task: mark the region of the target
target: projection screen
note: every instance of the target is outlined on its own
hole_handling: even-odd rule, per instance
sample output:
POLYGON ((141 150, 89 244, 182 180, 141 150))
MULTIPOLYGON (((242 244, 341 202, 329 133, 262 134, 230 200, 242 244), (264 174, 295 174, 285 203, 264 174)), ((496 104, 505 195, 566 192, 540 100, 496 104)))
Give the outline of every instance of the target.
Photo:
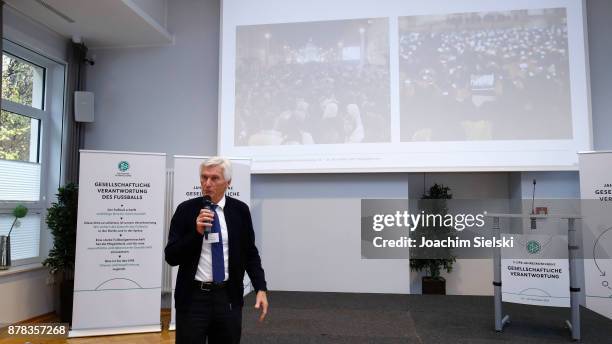
POLYGON ((268 0, 250 1, 222 0, 219 115, 219 155, 253 158, 253 173, 453 171, 577 170, 577 152, 592 149, 584 2, 577 0, 442 1, 366 0, 302 1, 268 0))

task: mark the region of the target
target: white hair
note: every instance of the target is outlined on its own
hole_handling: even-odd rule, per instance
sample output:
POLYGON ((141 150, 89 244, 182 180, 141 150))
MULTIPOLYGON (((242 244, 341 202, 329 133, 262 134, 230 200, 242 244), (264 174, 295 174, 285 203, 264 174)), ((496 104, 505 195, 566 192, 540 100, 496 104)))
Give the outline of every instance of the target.
POLYGON ((219 156, 215 156, 208 159, 204 161, 200 164, 200 175, 204 169, 203 168, 220 166, 223 170, 223 175, 225 180, 230 181, 232 177, 232 166, 230 160, 219 156))

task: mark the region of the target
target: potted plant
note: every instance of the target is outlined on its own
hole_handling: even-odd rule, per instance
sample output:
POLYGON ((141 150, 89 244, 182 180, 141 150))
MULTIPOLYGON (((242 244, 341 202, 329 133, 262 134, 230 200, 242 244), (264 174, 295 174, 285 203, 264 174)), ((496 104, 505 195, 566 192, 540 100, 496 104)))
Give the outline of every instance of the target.
MULTIPOLYGON (((425 270, 425 276, 422 277, 422 294, 438 294, 442 295, 446 294, 446 281, 440 274, 443 269, 449 273, 452 271, 453 264, 456 260, 451 251, 451 248, 412 248, 410 263, 411 270, 420 272, 425 270)), ((421 198, 420 207, 424 214, 432 214, 439 215, 443 218, 448 212, 446 200, 453 198, 449 188, 442 185, 435 184, 429 189, 429 193, 424 194, 421 198)), ((437 240, 448 238, 452 233, 452 228, 441 223, 436 223, 423 227, 419 227, 412 235, 420 244, 422 236, 428 239, 437 240)))
POLYGON ((4 270, 8 269, 11 265, 10 240, 10 235, 13 229, 17 223, 18 219, 25 217, 28 212, 28 208, 21 204, 19 204, 14 208, 12 213, 14 217, 14 220, 9 231, 7 235, 0 235, 0 270, 4 270))
POLYGON ((60 298, 60 317, 62 322, 71 322, 72 316, 72 302, 74 286, 74 275, 77 219, 78 193, 78 187, 75 183, 70 183, 58 189, 57 199, 48 210, 46 218, 46 222, 53 236, 53 246, 43 264, 50 268, 50 273, 57 277, 55 280, 59 280, 60 298))

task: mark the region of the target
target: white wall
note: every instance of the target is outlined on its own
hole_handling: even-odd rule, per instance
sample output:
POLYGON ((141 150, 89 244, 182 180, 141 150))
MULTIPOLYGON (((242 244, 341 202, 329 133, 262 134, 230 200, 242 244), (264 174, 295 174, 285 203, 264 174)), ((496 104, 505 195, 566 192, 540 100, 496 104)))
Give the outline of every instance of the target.
POLYGON ((0 326, 3 324, 10 324, 54 311, 54 286, 46 283, 49 276, 48 269, 39 269, 31 271, 23 272, 6 275, 0 275, 0 310, 0 326))
POLYGON ((361 258, 361 199, 394 198, 405 199, 408 194, 408 180, 405 174, 340 174, 336 175, 261 175, 253 177, 254 225, 259 228, 258 246, 260 250, 270 290, 349 292, 410 293, 410 269, 408 260, 369 260, 361 258))
POLYGON ((97 61, 88 71, 86 89, 95 93, 95 123, 85 124, 85 149, 120 150, 167 153, 170 164, 172 154, 199 155, 215 154, 217 145, 217 115, 219 31, 219 1, 176 0, 168 3, 168 29, 175 37, 175 44, 163 47, 91 50, 90 55, 97 61))
POLYGON ((144 12, 148 15, 159 24, 165 28, 167 23, 167 17, 166 19, 167 9, 167 0, 124 0, 124 2, 132 2, 144 12))
MULTIPOLYGON (((96 93, 96 122, 86 126, 85 148, 92 149, 162 152, 169 154, 207 155, 216 153, 217 120, 219 25, 219 0, 173 0, 168 3, 168 30, 176 36, 175 46, 156 48, 93 50, 97 64, 90 70, 87 89, 96 93)), ((334 250, 330 243, 324 242, 317 251, 314 238, 330 235, 354 242, 354 228, 360 216, 358 199, 405 197, 408 188, 418 196, 422 191, 419 174, 328 174, 324 175, 260 175, 253 178, 253 215, 270 288, 292 290, 338 290, 383 291, 403 291, 408 262, 364 262, 357 258, 354 244, 334 250), (353 285, 354 281, 366 281, 370 272, 378 270, 390 278, 389 283, 353 285), (294 232, 297 240, 281 245, 276 235, 284 236, 294 232), (317 214, 325 224, 321 225, 308 221, 304 214, 317 214), (313 274, 312 266, 320 265, 319 275, 313 274), (317 252, 313 258, 309 252, 317 252)), ((610 43, 605 48, 593 45, 607 42, 612 35, 608 0, 588 0, 593 108, 594 140, 598 149, 612 148, 612 139, 607 134, 612 128, 609 112, 612 107, 609 95, 612 90, 612 79, 609 73, 610 43)), ((440 180, 452 187, 457 197, 522 197, 525 189, 521 186, 532 177, 518 173, 468 173, 454 174, 439 174, 440 180)), ((448 277, 449 294, 488 294, 492 293, 490 261, 459 261, 454 271, 448 277)), ((577 187, 575 174, 548 172, 540 175, 538 182, 547 193, 542 192, 541 197, 552 197, 559 192, 575 195, 577 187)), ((418 275, 411 278, 413 292, 418 292, 418 275)))
POLYGON ((69 44, 69 40, 64 38, 53 32, 44 26, 32 20, 8 6, 4 4, 3 13, 3 37, 21 45, 29 49, 42 54, 49 58, 62 62, 66 62, 69 44))

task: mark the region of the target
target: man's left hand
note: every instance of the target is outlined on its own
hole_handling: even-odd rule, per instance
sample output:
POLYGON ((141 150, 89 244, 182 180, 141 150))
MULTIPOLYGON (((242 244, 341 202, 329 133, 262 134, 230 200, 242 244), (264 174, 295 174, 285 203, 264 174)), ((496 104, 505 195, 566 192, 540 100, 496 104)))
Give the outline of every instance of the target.
POLYGON ((265 318, 267 314, 268 308, 268 306, 267 295, 265 291, 258 291, 256 295, 256 302, 255 306, 256 310, 261 308, 261 313, 259 317, 259 321, 262 322, 265 318))

